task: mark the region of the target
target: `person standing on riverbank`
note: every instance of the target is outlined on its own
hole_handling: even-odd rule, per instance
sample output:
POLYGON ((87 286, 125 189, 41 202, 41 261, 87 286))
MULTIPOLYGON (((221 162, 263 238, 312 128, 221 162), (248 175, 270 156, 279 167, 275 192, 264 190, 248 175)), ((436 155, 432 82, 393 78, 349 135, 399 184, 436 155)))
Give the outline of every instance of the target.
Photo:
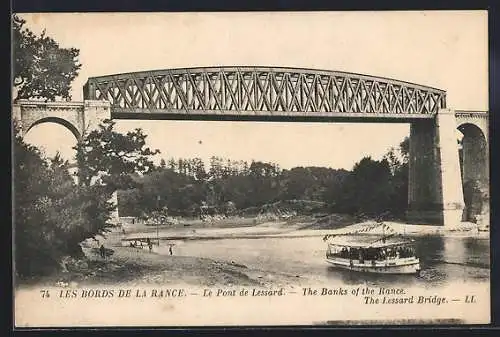
POLYGON ((173 253, 172 245, 169 245, 169 253, 172 257, 173 253))
POLYGON ((103 258, 107 257, 106 256, 105 248, 103 244, 102 243, 99 249, 100 253, 100 256, 103 258))

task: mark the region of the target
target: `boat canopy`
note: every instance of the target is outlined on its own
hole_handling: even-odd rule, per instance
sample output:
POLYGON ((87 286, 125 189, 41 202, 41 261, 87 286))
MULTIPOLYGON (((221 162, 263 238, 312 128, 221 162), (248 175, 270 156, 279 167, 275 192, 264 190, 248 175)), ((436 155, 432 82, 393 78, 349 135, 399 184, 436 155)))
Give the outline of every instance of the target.
POLYGON ((381 236, 365 235, 339 235, 329 238, 328 243, 331 245, 344 247, 357 248, 379 248, 399 246, 403 246, 411 244, 413 240, 397 237, 392 236, 386 237, 381 236))

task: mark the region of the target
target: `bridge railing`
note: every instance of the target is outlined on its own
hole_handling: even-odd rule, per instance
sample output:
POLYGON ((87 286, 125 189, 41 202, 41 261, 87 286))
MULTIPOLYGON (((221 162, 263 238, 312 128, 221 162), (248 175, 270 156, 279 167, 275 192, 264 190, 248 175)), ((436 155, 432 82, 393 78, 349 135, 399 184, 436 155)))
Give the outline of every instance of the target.
POLYGON ((428 114, 433 115, 441 108, 446 108, 446 92, 435 88, 389 79, 349 73, 303 69, 251 67, 220 67, 218 68, 190 68, 140 72, 89 78, 84 87, 84 98, 94 100, 108 100, 114 113, 124 112, 151 113, 184 113, 211 112, 215 113, 230 112, 274 112, 305 113, 309 112, 322 113, 428 114))

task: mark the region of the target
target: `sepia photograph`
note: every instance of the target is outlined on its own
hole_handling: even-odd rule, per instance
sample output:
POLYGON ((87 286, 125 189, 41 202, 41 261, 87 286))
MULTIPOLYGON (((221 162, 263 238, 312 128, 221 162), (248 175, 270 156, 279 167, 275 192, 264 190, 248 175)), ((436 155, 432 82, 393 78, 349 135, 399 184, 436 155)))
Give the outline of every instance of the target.
POLYGON ((14 324, 18 328, 59 327, 138 327, 307 325, 330 326, 423 324, 428 325, 490 324, 490 217, 488 67, 488 11, 323 11, 312 12, 75 13, 18 13, 12 15, 12 164, 14 324))

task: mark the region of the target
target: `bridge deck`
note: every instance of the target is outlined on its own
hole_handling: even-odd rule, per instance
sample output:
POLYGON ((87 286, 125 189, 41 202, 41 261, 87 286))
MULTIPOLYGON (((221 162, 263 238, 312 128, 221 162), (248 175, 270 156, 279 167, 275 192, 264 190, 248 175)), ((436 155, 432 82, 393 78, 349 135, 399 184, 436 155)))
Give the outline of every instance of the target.
POLYGON ((251 121, 274 122, 322 122, 355 123, 367 122, 380 123, 408 123, 420 119, 432 119, 436 116, 433 114, 398 114, 398 115, 383 113, 346 113, 324 112, 294 114, 280 113, 257 112, 253 113, 248 112, 237 114, 233 111, 216 110, 200 111, 185 113, 169 110, 157 110, 153 111, 137 109, 126 109, 112 109, 111 115, 113 119, 129 119, 152 120, 187 120, 210 121, 251 121))

